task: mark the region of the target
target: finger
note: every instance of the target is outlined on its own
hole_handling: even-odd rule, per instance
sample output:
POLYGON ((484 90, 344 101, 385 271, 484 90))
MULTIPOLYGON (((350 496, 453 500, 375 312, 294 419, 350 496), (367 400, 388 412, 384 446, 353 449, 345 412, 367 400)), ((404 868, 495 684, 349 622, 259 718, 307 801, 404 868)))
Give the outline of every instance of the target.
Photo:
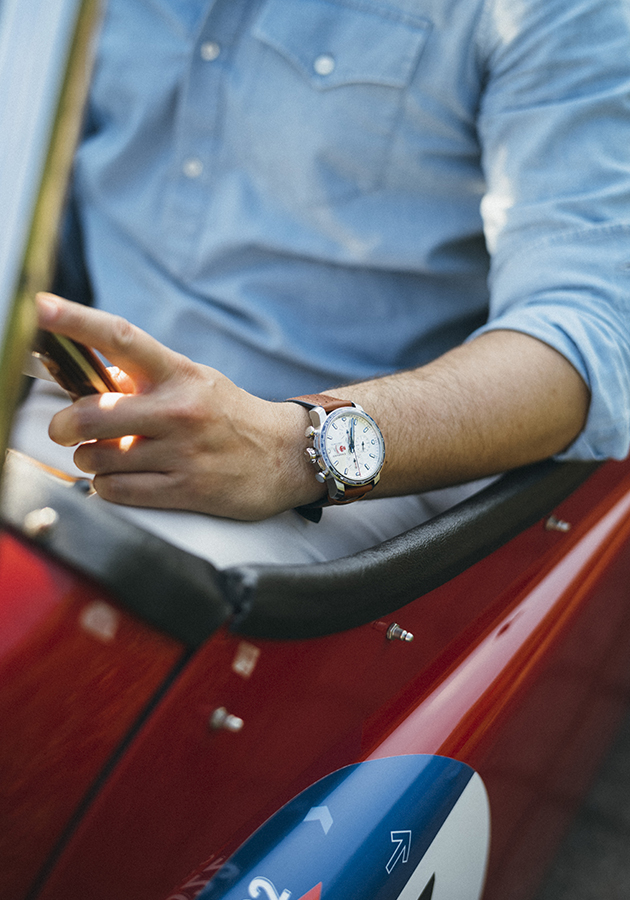
POLYGON ((132 435, 113 440, 100 440, 81 444, 74 453, 74 461, 78 468, 89 474, 108 474, 130 472, 153 472, 168 473, 176 468, 181 456, 176 447, 170 447, 163 442, 132 435))
POLYGON ((193 510, 197 508, 198 498, 183 494, 178 489, 178 480, 168 473, 149 471, 145 472, 119 472, 108 474, 95 474, 93 481, 94 489, 104 500, 126 506, 147 507, 165 509, 182 509, 193 510))
POLYGON ((39 328, 59 333, 96 349, 112 363, 122 369, 135 380, 147 380, 158 384, 170 376, 178 356, 145 332, 118 316, 96 309, 72 302, 48 293, 39 293, 36 298, 39 328))
POLYGON ((104 499, 114 503, 143 507, 166 508, 174 508, 171 496, 171 480, 165 472, 143 472, 100 474, 95 475, 93 482, 94 487, 98 494, 104 499))
POLYGON ((53 417, 49 426, 49 435, 53 441, 63 446, 72 446, 86 441, 119 439, 131 434, 152 438, 160 437, 164 432, 164 421, 156 415, 155 404, 149 395, 117 394, 108 392, 78 399, 72 406, 64 408, 53 417))
POLYGON ((133 381, 128 374, 118 367, 116 366, 109 366, 108 369, 110 376, 118 388, 120 393, 135 393, 135 386, 133 381))

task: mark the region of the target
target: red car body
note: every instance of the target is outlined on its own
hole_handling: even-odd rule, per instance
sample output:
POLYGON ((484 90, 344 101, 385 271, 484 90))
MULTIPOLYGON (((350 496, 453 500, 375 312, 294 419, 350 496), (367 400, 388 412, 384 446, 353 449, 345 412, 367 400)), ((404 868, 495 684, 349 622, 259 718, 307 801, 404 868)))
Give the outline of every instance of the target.
MULTIPOLYGON (((530 900, 627 704, 629 694, 630 462, 589 465, 544 463, 507 476, 455 509, 373 550, 313 567, 246 566, 222 572, 107 513, 94 513, 80 483, 68 482, 11 453, 0 478, 0 898, 18 900, 183 900, 201 897, 357 900, 478 900, 483 888, 449 876, 474 837, 478 878, 486 870, 487 809, 491 826, 483 900, 530 900), (469 780, 478 792, 463 827, 444 831, 460 801, 448 790, 469 780), (392 810, 423 817, 421 827, 389 818, 392 810), (441 858, 430 855, 441 834, 441 858)), ((2 29, 14 25, 36 63, 23 69, 35 101, 11 124, 30 175, 21 200, 5 159, 0 174, 10 184, 0 245, 0 308, 2 323, 0 450, 5 444, 19 383, 18 370, 28 341, 28 289, 43 285, 41 271, 29 256, 37 228, 15 231, 25 217, 37 222, 34 185, 47 166, 42 128, 32 126, 31 111, 45 107, 53 75, 59 84, 75 10, 90 3, 28 1, 42 15, 28 17, 23 0, 4 0, 2 29), (51 33, 63 50, 46 54, 51 33)), ((21 67, 7 64, 0 41, 0 81, 21 96, 21 67)))
POLYGON ((462 761, 479 773, 489 795, 492 834, 485 900, 530 899, 627 703, 630 614, 626 599, 630 568, 630 465, 607 462, 544 517, 448 581, 382 618, 335 633, 308 638, 251 636, 280 622, 233 615, 195 649, 127 613, 112 593, 57 559, 46 531, 28 540, 14 528, 24 511, 10 512, 0 545, 2 648, 0 768, 1 778, 0 896, 105 900, 164 900, 171 896, 192 897, 232 852, 276 811, 314 782, 352 763, 411 754, 434 754, 462 761), (243 722, 241 730, 211 727, 214 711, 223 709, 243 722), (387 640, 387 628, 394 621, 415 636, 413 642, 387 640))

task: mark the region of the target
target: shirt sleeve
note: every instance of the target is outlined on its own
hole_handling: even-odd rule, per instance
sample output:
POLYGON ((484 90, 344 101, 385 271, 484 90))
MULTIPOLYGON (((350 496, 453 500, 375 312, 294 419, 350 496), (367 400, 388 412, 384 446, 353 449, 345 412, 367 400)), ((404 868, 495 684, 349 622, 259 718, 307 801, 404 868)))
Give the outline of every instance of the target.
POLYGON ((481 207, 487 244, 491 255, 489 321, 472 336, 491 330, 506 329, 527 333, 554 347, 568 359, 587 382, 592 396, 585 430, 559 458, 585 460, 626 457, 630 445, 630 0, 488 0, 481 23, 479 49, 487 77, 478 122, 487 188, 481 207))

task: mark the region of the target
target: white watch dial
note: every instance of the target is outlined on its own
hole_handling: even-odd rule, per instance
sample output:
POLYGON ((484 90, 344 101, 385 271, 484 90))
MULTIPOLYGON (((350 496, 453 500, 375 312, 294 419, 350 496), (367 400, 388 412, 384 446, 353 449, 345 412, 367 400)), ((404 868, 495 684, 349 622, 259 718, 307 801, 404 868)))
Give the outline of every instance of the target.
POLYGON ((370 482, 380 471, 384 458, 384 443, 382 435, 374 420, 363 411, 349 408, 344 408, 334 412, 327 418, 321 433, 321 451, 324 461, 330 470, 339 477, 342 482, 360 485, 370 482))

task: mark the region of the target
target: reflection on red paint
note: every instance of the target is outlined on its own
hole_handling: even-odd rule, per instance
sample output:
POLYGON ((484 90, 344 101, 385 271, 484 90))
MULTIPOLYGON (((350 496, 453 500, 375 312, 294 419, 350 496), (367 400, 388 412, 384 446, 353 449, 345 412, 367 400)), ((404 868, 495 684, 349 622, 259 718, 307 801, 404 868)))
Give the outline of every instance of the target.
POLYGON ((22 898, 103 765, 180 657, 182 647, 111 606, 110 599, 101 589, 48 558, 40 550, 4 532, 0 534, 0 720, 3 724, 0 745, 1 790, 0 795, 0 897, 22 898))

